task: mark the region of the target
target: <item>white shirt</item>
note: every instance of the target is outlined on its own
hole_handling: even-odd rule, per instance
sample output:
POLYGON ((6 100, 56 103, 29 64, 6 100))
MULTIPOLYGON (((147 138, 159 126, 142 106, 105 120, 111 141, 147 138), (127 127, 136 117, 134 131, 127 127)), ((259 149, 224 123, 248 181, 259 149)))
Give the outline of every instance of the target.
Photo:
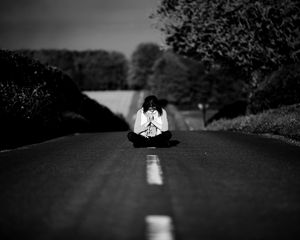
POLYGON ((137 113, 134 128, 134 132, 143 136, 148 137, 152 137, 156 136, 160 134, 164 131, 168 131, 168 126, 167 115, 166 111, 162 108, 163 111, 161 116, 160 117, 157 110, 156 110, 152 112, 149 111, 145 113, 144 114, 143 109, 139 109, 137 113), (150 123, 148 120, 149 117, 153 116, 153 121, 150 123))

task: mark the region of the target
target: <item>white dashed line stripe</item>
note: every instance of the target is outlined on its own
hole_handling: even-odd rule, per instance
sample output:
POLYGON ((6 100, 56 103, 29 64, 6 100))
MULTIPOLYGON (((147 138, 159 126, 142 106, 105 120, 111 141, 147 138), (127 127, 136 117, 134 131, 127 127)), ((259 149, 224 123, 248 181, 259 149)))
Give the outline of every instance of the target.
POLYGON ((163 179, 162 172, 159 159, 157 155, 147 155, 147 180, 148 184, 153 185, 162 185, 163 183, 163 179))
POLYGON ((146 217, 145 222, 146 220, 147 236, 147 240, 174 240, 174 233, 172 220, 169 216, 157 215, 150 215, 146 217))

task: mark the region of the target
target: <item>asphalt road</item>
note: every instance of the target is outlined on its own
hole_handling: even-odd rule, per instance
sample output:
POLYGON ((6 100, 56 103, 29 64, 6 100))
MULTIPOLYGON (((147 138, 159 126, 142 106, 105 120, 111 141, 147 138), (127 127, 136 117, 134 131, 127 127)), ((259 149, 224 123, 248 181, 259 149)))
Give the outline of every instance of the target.
MULTIPOLYGON (((277 140, 234 133, 210 132, 173 132, 173 139, 180 142, 176 147, 156 149, 134 149, 126 139, 126 132, 86 134, 64 137, 21 149, 0 153, 0 239, 122 239, 135 240, 152 239, 147 232, 146 217, 155 215, 168 216, 172 221, 173 239, 186 240, 231 239, 299 239, 300 235, 300 148, 277 140), (163 185, 150 185, 147 181, 147 155, 155 155, 159 157, 163 181, 163 185)), ((166 237, 159 240, 171 239, 166 237)))

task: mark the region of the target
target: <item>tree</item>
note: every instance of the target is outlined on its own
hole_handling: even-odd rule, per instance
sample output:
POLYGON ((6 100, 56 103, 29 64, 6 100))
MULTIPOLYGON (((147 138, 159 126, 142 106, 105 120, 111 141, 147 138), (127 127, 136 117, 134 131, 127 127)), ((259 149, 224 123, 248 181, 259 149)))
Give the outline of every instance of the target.
POLYGON ((209 89, 203 80, 206 73, 203 64, 190 58, 184 57, 177 55, 185 66, 187 70, 188 74, 188 78, 187 81, 189 82, 189 86, 190 104, 192 106, 197 107, 200 102, 202 102, 204 96, 209 89))
POLYGON ((128 63, 126 57, 121 53, 113 51, 114 52, 110 52, 102 50, 92 51, 83 52, 82 56, 78 64, 78 68, 81 68, 84 86, 82 87, 86 90, 109 90, 122 89, 126 88, 126 84, 128 63))
POLYGON ((108 89, 127 89, 128 68, 129 66, 128 61, 124 54, 116 51, 112 51, 109 58, 110 60, 110 64, 108 65, 108 69, 111 73, 111 79, 108 85, 108 89))
POLYGON ((151 92, 161 98, 168 100, 168 101, 179 105, 190 104, 190 86, 188 68, 181 62, 179 57, 175 54, 171 52, 165 52, 155 63, 153 67, 153 72, 148 81, 149 83, 149 87, 151 92))
POLYGON ((237 101, 246 101, 247 97, 246 85, 242 77, 239 73, 237 69, 227 65, 228 66, 223 66, 210 72, 210 73, 203 77, 202 81, 204 86, 203 88, 204 90, 200 90, 200 93, 204 91, 205 95, 207 99, 207 103, 209 103, 211 107, 217 108, 219 109, 227 105, 232 104, 237 101))
POLYGON ((290 105, 300 103, 300 63, 281 67, 280 69, 274 72, 263 81, 261 83, 253 94, 250 99, 249 107, 249 111, 253 113, 257 113, 266 110, 274 108, 278 108, 285 105, 290 105))
POLYGON ((215 63, 230 61, 234 63, 249 76, 253 73, 257 72, 265 74, 277 69, 282 65, 299 61, 300 55, 300 39, 299 35, 300 17, 300 3, 296 0, 195 0, 162 0, 156 11, 152 17, 157 20, 157 26, 165 35, 165 43, 177 53, 185 55, 204 62, 209 69, 215 63))
POLYGON ((161 55, 161 51, 158 45, 154 43, 140 43, 132 55, 130 67, 129 71, 128 82, 129 87, 133 89, 146 89, 148 86, 147 81, 148 77, 152 74, 152 68, 154 63, 161 55))
POLYGON ((105 90, 126 89, 127 87, 128 61, 123 53, 112 51, 99 50, 87 51, 54 50, 20 50, 21 54, 38 60, 44 64, 55 66, 67 73, 77 84, 81 90, 105 90))

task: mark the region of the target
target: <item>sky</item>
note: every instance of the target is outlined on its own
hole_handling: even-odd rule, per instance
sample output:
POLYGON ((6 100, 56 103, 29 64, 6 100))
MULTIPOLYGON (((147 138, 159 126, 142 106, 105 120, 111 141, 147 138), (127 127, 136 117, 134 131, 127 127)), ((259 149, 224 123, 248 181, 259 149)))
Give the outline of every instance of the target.
POLYGON ((95 50, 99 49, 120 51, 129 57, 138 44, 142 42, 152 42, 160 44, 162 41, 161 33, 153 27, 153 20, 149 20, 149 15, 154 11, 158 3, 158 0, 0 0, 0 48, 15 50, 24 48, 35 49, 59 49, 82 50, 95 50))

